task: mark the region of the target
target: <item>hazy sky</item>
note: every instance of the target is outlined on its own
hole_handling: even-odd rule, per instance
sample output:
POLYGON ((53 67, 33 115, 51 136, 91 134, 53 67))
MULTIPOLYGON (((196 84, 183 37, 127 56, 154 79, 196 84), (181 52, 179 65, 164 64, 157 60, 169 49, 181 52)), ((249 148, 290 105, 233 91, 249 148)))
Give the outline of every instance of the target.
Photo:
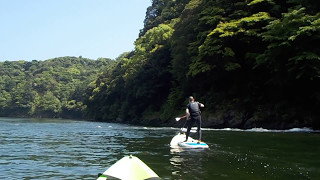
POLYGON ((134 49, 134 42, 138 36, 139 30, 143 28, 143 21, 145 17, 147 7, 151 5, 151 0, 0 0, 0 61, 27 60, 46 60, 52 58, 66 56, 81 56, 86 58, 95 59, 102 57, 114 59, 124 52, 130 51, 134 49))

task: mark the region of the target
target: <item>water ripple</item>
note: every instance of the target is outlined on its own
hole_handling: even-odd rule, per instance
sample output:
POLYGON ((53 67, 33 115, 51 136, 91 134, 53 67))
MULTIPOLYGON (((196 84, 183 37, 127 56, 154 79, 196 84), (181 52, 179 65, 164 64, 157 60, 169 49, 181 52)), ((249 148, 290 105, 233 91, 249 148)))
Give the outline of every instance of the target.
POLYGON ((50 119, 26 119, 0 118, 0 179, 96 179, 97 174, 103 172, 110 166, 125 155, 133 154, 139 157, 163 179, 312 179, 320 176, 319 165, 320 135, 315 133, 286 133, 272 132, 266 133, 262 132, 214 130, 204 129, 203 134, 204 139, 210 146, 210 150, 191 150, 171 149, 169 144, 178 129, 174 128, 157 128, 141 127, 119 124, 50 119))

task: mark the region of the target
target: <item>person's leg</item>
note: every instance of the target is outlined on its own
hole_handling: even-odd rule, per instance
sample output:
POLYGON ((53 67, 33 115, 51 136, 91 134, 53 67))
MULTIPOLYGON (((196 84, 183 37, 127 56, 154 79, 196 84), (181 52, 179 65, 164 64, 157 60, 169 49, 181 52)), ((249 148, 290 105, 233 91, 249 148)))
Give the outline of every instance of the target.
POLYGON ((196 120, 197 128, 198 139, 200 142, 202 137, 201 126, 201 116, 198 116, 196 120))
POLYGON ((190 133, 190 131, 194 123, 194 119, 192 118, 188 120, 189 122, 188 123, 186 135, 186 140, 184 141, 187 141, 190 133))

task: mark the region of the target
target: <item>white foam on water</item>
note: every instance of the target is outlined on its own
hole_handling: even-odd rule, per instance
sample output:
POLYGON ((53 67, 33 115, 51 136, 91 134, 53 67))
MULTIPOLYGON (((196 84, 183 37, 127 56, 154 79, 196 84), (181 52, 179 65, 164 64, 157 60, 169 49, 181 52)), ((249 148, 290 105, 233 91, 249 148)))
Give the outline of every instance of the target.
MULTIPOLYGON (((193 127, 190 131, 192 133, 196 133, 197 131, 197 127, 193 127)), ((181 128, 182 133, 183 132, 187 132, 187 128, 181 128)))
POLYGON ((285 131, 288 132, 320 132, 320 130, 314 130, 311 128, 306 127, 302 128, 293 128, 285 131))
POLYGON ((206 128, 202 128, 202 130, 209 131, 233 131, 238 132, 236 131, 247 132, 277 132, 294 133, 300 133, 298 132, 305 133, 320 133, 320 130, 313 130, 312 128, 306 127, 302 127, 304 128, 295 128, 284 130, 275 130, 260 128, 245 129, 231 128, 216 129, 206 128))
POLYGON ((178 128, 170 127, 143 127, 136 126, 132 127, 128 127, 131 129, 135 129, 140 130, 140 129, 149 130, 169 130, 176 129, 178 128))
MULTIPOLYGON (((320 130, 313 130, 312 128, 308 127, 299 128, 295 128, 283 130, 279 130, 267 129, 259 127, 257 128, 246 129, 232 128, 224 128, 220 129, 210 128, 201 128, 202 131, 231 131, 238 132, 236 131, 245 132, 271 132, 275 133, 273 132, 296 133, 320 133, 320 130)), ((140 129, 145 130, 150 130, 150 131, 154 130, 158 131, 159 130, 180 130, 180 132, 186 132, 186 128, 166 127, 152 127, 134 126, 129 126, 125 128, 131 129, 135 129, 140 130, 140 129)), ((192 133, 196 133, 197 131, 197 127, 193 127, 190 132, 192 133)), ((109 128, 112 128, 114 126, 109 126, 109 128)))

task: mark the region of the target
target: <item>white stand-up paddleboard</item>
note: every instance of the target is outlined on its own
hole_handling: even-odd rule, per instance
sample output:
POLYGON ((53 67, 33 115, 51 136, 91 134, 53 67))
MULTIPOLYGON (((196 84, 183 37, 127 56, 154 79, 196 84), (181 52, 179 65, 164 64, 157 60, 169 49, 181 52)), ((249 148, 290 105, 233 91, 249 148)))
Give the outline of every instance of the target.
POLYGON ((109 168, 101 175, 99 177, 97 180, 117 179, 132 180, 136 180, 155 179, 160 179, 158 175, 150 168, 143 162, 138 158, 134 156, 125 156, 114 164, 109 168))
POLYGON ((186 136, 185 134, 180 134, 180 133, 173 137, 173 138, 170 143, 170 146, 173 148, 179 147, 184 148, 203 148, 201 149, 209 148, 209 146, 204 142, 202 142, 198 143, 198 140, 194 140, 193 138, 189 137, 187 142, 185 142, 186 136))

